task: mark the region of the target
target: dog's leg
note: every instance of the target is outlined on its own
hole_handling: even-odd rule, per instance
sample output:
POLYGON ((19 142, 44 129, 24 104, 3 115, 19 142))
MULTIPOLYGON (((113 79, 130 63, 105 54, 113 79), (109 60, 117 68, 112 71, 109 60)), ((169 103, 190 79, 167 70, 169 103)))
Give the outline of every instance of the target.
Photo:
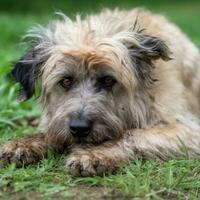
POLYGON ((93 147, 88 149, 75 149, 71 156, 67 162, 67 168, 70 173, 75 176, 88 176, 101 175, 113 172, 117 167, 126 165, 131 160, 133 160, 137 157, 156 157, 160 158, 164 160, 171 157, 193 157, 200 156, 200 131, 196 129, 197 130, 192 130, 184 125, 178 124, 172 125, 159 125, 155 127, 148 129, 139 129, 127 131, 121 139, 115 142, 105 143, 97 147, 93 147))
POLYGON ((1 147, 0 152, 0 164, 1 166, 5 166, 9 164, 10 163, 15 163, 17 167, 21 167, 21 166, 39 162, 41 160, 47 156, 49 150, 50 151, 54 153, 59 153, 64 147, 62 146, 63 142, 64 141, 59 141, 59 137, 58 139, 51 139, 48 134, 35 134, 37 135, 32 135, 19 140, 11 140, 6 143, 1 147))

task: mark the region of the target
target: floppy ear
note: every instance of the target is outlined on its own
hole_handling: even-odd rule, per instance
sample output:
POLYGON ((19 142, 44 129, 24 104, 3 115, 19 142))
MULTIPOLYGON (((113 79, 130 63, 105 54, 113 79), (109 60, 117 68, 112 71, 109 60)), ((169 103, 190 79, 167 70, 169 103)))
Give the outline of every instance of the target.
POLYGON ((14 68, 11 72, 11 74, 14 78, 16 82, 18 82, 20 85, 19 97, 18 98, 20 101, 24 101, 32 97, 34 93, 35 89, 35 83, 39 75, 39 72, 42 61, 37 58, 36 53, 37 52, 31 51, 30 51, 27 53, 20 59, 16 62, 14 68))
POLYGON ((135 49, 136 51, 137 56, 144 59, 155 60, 160 58, 164 60, 165 61, 167 61, 171 59, 170 56, 171 53, 168 47, 165 42, 157 37, 154 37, 146 35, 139 35, 138 40, 140 44, 140 48, 139 46, 138 49, 135 49))
POLYGON ((128 48, 130 56, 132 62, 138 78, 144 85, 149 86, 156 80, 153 77, 151 72, 154 66, 153 65, 153 61, 159 59, 161 59, 165 61, 171 60, 170 55, 171 53, 168 47, 165 43, 165 42, 160 39, 159 38, 146 35, 140 35, 140 34, 136 36, 139 43, 139 45, 137 46, 129 46, 128 48))

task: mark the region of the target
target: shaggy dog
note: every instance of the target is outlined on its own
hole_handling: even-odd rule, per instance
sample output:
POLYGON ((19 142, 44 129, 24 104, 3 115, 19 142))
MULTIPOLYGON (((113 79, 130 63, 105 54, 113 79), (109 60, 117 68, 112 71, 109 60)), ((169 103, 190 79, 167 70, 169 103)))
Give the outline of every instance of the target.
POLYGON ((40 101, 43 112, 39 127, 41 134, 33 135, 20 140, 8 141, 1 149, 0 157, 2 164, 15 163, 17 167, 37 162, 46 156, 48 151, 58 154, 68 151, 70 155, 66 163, 66 167, 73 176, 91 176, 111 173, 117 168, 127 164, 138 157, 152 158, 156 157, 164 160, 174 157, 184 158, 199 157, 200 151, 200 56, 199 50, 178 28, 161 16, 139 9, 135 9, 130 11, 106 10, 98 14, 89 16, 82 20, 79 16, 73 21, 62 14, 62 20, 53 21, 48 26, 38 26, 32 29, 27 33, 26 38, 29 43, 29 48, 27 52, 16 64, 12 72, 15 80, 21 84, 20 100, 26 100, 32 97, 37 79, 41 80, 41 88, 40 101))

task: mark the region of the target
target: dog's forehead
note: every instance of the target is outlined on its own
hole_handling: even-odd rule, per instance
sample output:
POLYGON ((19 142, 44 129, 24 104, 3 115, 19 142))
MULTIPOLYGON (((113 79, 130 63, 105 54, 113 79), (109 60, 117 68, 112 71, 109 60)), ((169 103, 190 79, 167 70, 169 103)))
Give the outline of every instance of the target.
POLYGON ((89 75, 93 74, 100 75, 112 75, 116 77, 119 75, 119 69, 117 69, 112 61, 104 52, 91 50, 92 51, 81 50, 79 51, 70 51, 64 52, 62 57, 61 57, 56 61, 51 74, 54 73, 52 74, 59 72, 60 75, 65 74, 72 75, 76 74, 77 76, 80 75, 80 76, 85 74, 89 75))
POLYGON ((65 59, 71 59, 75 60, 80 67, 91 70, 99 69, 101 67, 105 68, 105 67, 114 69, 112 62, 112 60, 107 56, 105 52, 101 51, 95 51, 93 50, 87 51, 83 49, 84 50, 72 51, 64 53, 65 57, 65 59))

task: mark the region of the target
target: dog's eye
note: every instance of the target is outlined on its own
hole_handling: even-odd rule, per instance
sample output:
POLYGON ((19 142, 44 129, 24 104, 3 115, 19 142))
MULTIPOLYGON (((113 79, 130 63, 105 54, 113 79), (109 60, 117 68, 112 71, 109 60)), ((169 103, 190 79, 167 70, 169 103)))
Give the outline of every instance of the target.
POLYGON ((108 88, 109 89, 113 87, 116 82, 116 80, 111 76, 103 76, 105 77, 101 77, 99 80, 99 83, 101 87, 107 89, 108 88))
POLYGON ((67 77, 63 79, 58 83, 62 86, 62 87, 68 89, 72 86, 74 81, 72 77, 67 77))

